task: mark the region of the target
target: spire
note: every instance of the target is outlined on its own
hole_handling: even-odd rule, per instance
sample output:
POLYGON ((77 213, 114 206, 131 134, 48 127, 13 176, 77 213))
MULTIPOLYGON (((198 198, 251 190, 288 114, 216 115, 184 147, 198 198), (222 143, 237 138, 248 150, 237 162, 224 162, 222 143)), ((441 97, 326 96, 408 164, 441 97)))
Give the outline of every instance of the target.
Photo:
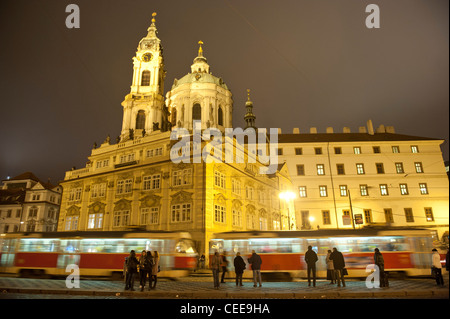
POLYGON ((152 13, 152 18, 151 22, 152 22, 151 26, 147 29, 148 33, 147 38, 155 38, 156 36, 157 31, 155 23, 156 22, 155 17, 158 14, 155 12, 152 13))
POLYGON ((249 128, 253 128, 256 129, 255 122, 256 117, 255 116, 253 113, 253 104, 251 100, 250 99, 250 89, 247 89, 247 94, 246 109, 246 113, 244 117, 244 119, 246 123, 246 125, 245 129, 249 128))
POLYGON ((198 56, 193 60, 193 64, 191 66, 191 72, 194 73, 209 73, 209 66, 207 62, 207 60, 203 55, 203 48, 202 50, 203 41, 199 40, 201 41, 198 41, 199 47, 198 52, 198 56))

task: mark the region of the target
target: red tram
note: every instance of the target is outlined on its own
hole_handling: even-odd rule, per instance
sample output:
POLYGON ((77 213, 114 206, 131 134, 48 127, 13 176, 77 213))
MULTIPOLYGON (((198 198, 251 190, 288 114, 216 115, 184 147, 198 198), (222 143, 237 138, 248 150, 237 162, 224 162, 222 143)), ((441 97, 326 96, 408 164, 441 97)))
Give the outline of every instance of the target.
POLYGON ((23 276, 36 275, 67 275, 66 270, 67 265, 72 264, 78 265, 81 276, 115 276, 122 275, 125 259, 131 250, 135 250, 138 256, 142 250, 158 251, 160 255, 160 265, 161 271, 159 275, 165 277, 176 277, 186 275, 195 268, 197 254, 189 233, 178 232, 118 231, 107 231, 101 232, 88 231, 84 232, 54 232, 32 233, 10 233, 2 235, 0 239, 0 272, 19 274, 23 276))
MULTIPOLYGON (((306 277, 306 265, 304 261, 304 254, 310 244, 318 255, 319 259, 316 265, 318 277, 326 278, 326 264, 325 259, 328 251, 336 247, 344 256, 349 277, 367 277, 366 268, 369 264, 373 264, 374 249, 378 247, 383 255, 385 262, 385 270, 391 273, 412 276, 430 275, 432 243, 432 232, 424 229, 384 229, 369 228, 357 230, 325 230, 303 231, 268 231, 246 232, 227 232, 215 234, 210 242, 210 257, 216 251, 225 252, 233 259, 236 252, 240 252, 246 262, 253 249, 261 256, 263 262, 261 268, 262 274, 270 274, 285 279, 296 277, 306 277)), ((251 277, 251 270, 243 273, 251 277)))

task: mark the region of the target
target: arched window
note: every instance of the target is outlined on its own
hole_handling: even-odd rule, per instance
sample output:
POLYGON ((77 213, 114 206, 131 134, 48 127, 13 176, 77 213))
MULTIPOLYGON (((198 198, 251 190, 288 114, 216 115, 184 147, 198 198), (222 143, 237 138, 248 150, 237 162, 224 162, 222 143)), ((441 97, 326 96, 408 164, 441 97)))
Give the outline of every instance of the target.
POLYGON ((171 118, 171 122, 172 126, 176 126, 177 124, 177 109, 175 108, 172 109, 171 118))
POLYGON ((223 112, 221 107, 219 105, 218 114, 218 125, 223 126, 223 112))
POLYGON ((201 120, 201 108, 200 104, 194 104, 192 112, 192 118, 193 122, 195 120, 201 120))
POLYGON ((149 86, 150 84, 150 72, 149 70, 145 70, 142 72, 141 81, 141 86, 149 86))
POLYGON ((145 112, 143 110, 139 110, 137 115, 136 118, 136 129, 144 129, 145 127, 145 112))

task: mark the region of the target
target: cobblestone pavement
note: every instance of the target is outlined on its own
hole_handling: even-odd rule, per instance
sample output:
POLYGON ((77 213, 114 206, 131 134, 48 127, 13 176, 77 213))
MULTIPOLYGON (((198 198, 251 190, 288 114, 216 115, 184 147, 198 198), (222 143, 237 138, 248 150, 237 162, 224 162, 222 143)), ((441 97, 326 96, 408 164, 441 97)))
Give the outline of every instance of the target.
POLYGON ((214 289, 212 277, 186 277, 170 280, 164 278, 158 279, 158 284, 155 290, 140 292, 139 282, 135 281, 135 291, 125 291, 123 281, 116 281, 85 279, 80 279, 80 288, 67 288, 64 279, 40 279, 5 277, 0 277, 0 299, 20 299, 21 295, 50 298, 127 298, 138 299, 142 298, 159 299, 256 299, 265 298, 288 299, 355 299, 391 298, 412 299, 416 298, 437 299, 449 299, 448 276, 444 279, 447 287, 437 287, 433 279, 418 279, 390 280, 390 288, 367 288, 365 281, 347 280, 346 287, 336 287, 336 285, 330 285, 328 281, 319 280, 315 287, 308 287, 306 280, 296 280, 292 282, 263 282, 263 287, 254 288, 253 283, 248 280, 244 280, 244 287, 236 287, 234 279, 228 279, 226 284, 222 284, 219 290, 214 289))

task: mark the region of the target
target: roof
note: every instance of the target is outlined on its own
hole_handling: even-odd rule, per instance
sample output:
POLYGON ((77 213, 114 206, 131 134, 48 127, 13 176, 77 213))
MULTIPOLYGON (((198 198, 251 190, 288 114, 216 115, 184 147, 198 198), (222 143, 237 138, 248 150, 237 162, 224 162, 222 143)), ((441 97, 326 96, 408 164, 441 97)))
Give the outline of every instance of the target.
POLYGON ((0 190, 0 205, 8 205, 12 204, 23 203, 25 199, 25 190, 21 189, 14 189, 12 190, 0 190))
POLYGON ((190 73, 186 75, 180 79, 179 80, 175 79, 172 88, 173 89, 183 84, 188 83, 212 83, 222 87, 223 88, 227 90, 228 90, 228 88, 221 78, 216 77, 209 73, 200 72, 202 73, 200 73, 196 72, 194 73, 190 73))
POLYGON ((302 143, 325 142, 352 142, 391 141, 424 141, 428 140, 433 141, 437 141, 442 140, 433 138, 412 136, 392 133, 376 133, 372 135, 367 133, 319 133, 315 134, 278 134, 278 143, 302 143))
POLYGON ((32 180, 38 182, 42 182, 31 172, 27 172, 23 173, 10 179, 11 180, 32 180))

